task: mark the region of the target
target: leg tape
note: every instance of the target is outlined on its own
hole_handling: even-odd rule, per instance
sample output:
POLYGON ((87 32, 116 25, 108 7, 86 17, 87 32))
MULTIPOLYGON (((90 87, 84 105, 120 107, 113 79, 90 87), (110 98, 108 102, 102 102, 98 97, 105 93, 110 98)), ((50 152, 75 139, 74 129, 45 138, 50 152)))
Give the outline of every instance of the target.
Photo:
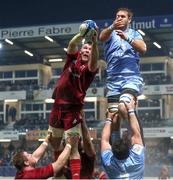
POLYGON ((108 110, 109 113, 118 113, 118 104, 116 105, 110 105, 107 110, 108 110))
POLYGON ((133 98, 130 94, 122 94, 120 97, 119 102, 122 103, 120 102, 125 102, 130 103, 133 98))

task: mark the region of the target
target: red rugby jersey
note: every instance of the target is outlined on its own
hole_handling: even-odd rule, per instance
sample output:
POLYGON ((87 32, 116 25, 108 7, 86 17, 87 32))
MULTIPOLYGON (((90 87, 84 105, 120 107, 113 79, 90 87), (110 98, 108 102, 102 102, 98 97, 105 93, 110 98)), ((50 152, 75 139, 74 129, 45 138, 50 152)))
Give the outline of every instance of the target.
POLYGON ((54 173, 52 164, 50 164, 48 165, 43 167, 37 168, 35 168, 31 170, 27 170, 21 171, 16 173, 15 179, 46 179, 50 177, 53 177, 54 173))
POLYGON ((97 72, 98 71, 93 72, 90 72, 88 68, 88 64, 82 64, 82 63, 79 51, 75 54, 67 54, 67 60, 62 73, 59 80, 58 80, 52 96, 53 99, 55 99, 55 103, 58 104, 71 104, 81 106, 81 108, 84 103, 84 99, 86 94, 86 92, 93 80, 97 72))

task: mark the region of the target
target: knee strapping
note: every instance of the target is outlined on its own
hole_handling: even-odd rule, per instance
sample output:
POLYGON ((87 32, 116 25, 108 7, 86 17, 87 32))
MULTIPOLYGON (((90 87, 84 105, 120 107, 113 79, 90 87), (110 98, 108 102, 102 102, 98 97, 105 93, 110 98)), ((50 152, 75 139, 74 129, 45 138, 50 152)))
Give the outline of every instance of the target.
POLYGON ((124 102, 130 103, 133 98, 130 94, 122 94, 120 97, 119 102, 122 103, 126 103, 124 102))
POLYGON ((65 139, 72 136, 77 136, 75 135, 80 136, 81 135, 80 128, 75 126, 75 127, 72 128, 65 131, 64 136, 65 134, 65 139))
POLYGON ((118 104, 112 104, 114 105, 110 105, 107 110, 109 113, 118 113, 118 104))

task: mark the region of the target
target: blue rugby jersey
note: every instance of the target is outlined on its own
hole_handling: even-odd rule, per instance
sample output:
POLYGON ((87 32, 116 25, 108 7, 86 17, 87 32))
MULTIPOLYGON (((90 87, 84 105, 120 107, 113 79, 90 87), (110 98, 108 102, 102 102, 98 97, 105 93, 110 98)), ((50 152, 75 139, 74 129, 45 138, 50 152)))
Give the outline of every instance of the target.
MULTIPOLYGON (((116 34, 116 31, 113 31, 109 38, 104 44, 104 50, 105 58, 107 62, 107 75, 113 77, 112 75, 120 75, 126 73, 135 74, 135 75, 139 74, 139 53, 126 41, 116 34)), ((127 29, 123 32, 131 39, 138 39, 143 40, 142 36, 136 31, 132 29, 127 29)))
MULTIPOLYGON (((116 31, 113 31, 110 36, 110 37, 104 44, 105 58, 107 62, 107 97, 121 94, 122 90, 125 89, 132 89, 136 91, 137 95, 139 95, 142 93, 143 85, 143 80, 140 74, 139 67, 139 53, 126 41, 116 34, 116 31)), ((136 31, 132 29, 127 29, 123 32, 131 39, 138 39, 143 40, 142 36, 136 31)))
POLYGON ((103 166, 104 167, 107 174, 110 179, 137 179, 135 180, 143 179, 144 171, 145 154, 144 153, 145 149, 143 146, 136 144, 132 146, 132 147, 130 150, 129 156, 127 159, 123 160, 118 160, 113 154, 111 150, 105 150, 105 151, 101 153, 101 155, 103 166))

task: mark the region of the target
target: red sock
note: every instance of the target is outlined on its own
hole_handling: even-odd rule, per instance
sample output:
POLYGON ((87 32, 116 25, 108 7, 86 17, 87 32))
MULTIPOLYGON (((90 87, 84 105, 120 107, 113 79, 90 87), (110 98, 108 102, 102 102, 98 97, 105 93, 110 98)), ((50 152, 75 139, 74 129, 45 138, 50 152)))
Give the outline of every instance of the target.
POLYGON ((71 159, 70 161, 70 165, 72 177, 73 180, 76 179, 74 180, 79 180, 80 178, 80 159, 71 159))
MULTIPOLYGON (((63 152, 61 151, 54 151, 54 161, 56 161, 61 153, 63 152)), ((56 173, 54 177, 61 177, 63 174, 63 167, 61 170, 56 173)))

